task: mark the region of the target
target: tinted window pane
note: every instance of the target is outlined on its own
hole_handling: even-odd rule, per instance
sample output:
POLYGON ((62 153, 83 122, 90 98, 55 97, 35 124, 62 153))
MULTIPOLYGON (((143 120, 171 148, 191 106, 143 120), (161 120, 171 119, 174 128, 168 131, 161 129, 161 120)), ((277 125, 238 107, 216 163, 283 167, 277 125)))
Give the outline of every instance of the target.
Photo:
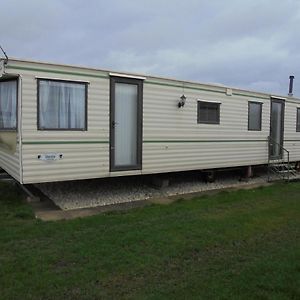
POLYGON ((299 131, 300 131, 300 108, 297 108, 297 121, 296 130, 299 131))
POLYGON ((198 123, 217 124, 219 124, 220 103, 214 103, 198 101, 198 123))
POLYGON ((199 115, 200 121, 207 121, 207 109, 203 104, 201 107, 200 105, 199 111, 199 115))
POLYGON ((261 129, 261 114, 262 104, 260 103, 255 103, 251 102, 250 101, 249 106, 248 119, 249 117, 248 124, 248 130, 255 130, 260 131, 261 129))
POLYGON ((217 122, 218 120, 218 106, 213 106, 215 107, 207 107, 207 120, 210 122, 217 122))

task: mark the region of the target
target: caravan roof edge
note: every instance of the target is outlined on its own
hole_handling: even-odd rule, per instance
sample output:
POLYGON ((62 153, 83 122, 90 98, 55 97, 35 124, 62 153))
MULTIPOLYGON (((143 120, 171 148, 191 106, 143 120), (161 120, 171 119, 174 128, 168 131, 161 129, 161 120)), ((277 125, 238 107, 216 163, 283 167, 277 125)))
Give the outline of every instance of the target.
POLYGON ((67 64, 58 63, 35 60, 24 59, 16 58, 9 58, 9 61, 23 63, 39 64, 44 65, 48 65, 54 67, 56 66, 61 67, 71 68, 78 69, 102 72, 106 72, 109 78, 109 73, 125 74, 129 76, 141 77, 145 77, 148 79, 156 79, 160 80, 171 81, 183 84, 192 84, 205 86, 218 89, 224 89, 224 92, 226 92, 226 89, 232 89, 236 95, 244 93, 255 94, 262 97, 266 97, 270 98, 275 97, 280 98, 284 98, 287 100, 300 100, 300 98, 281 95, 277 95, 259 91, 242 89, 237 87, 228 86, 220 84, 205 83, 197 81, 177 79, 175 78, 145 74, 132 72, 111 70, 92 67, 79 65, 67 64))

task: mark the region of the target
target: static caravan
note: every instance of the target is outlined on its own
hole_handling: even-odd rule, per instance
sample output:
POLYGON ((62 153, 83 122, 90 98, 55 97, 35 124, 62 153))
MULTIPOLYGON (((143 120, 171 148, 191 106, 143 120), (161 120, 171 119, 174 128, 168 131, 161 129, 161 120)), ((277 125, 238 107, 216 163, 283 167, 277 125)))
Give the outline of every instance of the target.
POLYGON ((150 76, 88 68, 30 61, 11 59, 7 59, 0 62, 0 167, 22 184, 134 175, 150 174, 194 170, 208 170, 231 167, 261 165, 283 157, 283 149, 287 149, 290 161, 300 161, 300 100, 290 96, 285 97, 215 85, 150 76))

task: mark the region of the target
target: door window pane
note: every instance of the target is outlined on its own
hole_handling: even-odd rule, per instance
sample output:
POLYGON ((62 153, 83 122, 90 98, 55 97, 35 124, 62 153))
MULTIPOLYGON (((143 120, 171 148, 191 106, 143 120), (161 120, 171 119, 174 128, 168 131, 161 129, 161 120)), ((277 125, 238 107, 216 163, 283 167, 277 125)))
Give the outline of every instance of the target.
POLYGON ((16 129, 17 125, 16 126, 17 120, 17 80, 11 80, 7 81, 4 81, 0 82, 0 130, 11 129, 16 129))
POLYGON ((283 103, 273 101, 271 107, 272 105, 272 108, 271 113, 272 111, 271 120, 271 137, 273 144, 272 142, 271 152, 271 156, 275 158, 281 156, 282 152, 281 148, 283 137, 282 138, 283 122, 283 107, 284 107, 283 103))
POLYGON ((115 86, 115 121, 114 125, 115 131, 115 166, 129 166, 137 164, 137 140, 138 136, 137 131, 137 118, 138 96, 138 86, 134 84, 116 83, 115 86))

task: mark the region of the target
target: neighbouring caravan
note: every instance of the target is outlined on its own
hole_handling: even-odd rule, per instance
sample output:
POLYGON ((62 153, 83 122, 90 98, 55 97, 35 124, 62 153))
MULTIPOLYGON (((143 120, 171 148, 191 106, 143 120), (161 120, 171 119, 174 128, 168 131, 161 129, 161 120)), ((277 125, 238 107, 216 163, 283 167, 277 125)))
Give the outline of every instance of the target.
POLYGON ((220 168, 266 164, 270 161, 282 158, 284 148, 288 150, 290 161, 300 161, 300 100, 290 96, 285 97, 215 85, 127 73, 119 73, 89 68, 11 59, 0 61, 0 167, 22 184, 120 176, 150 174, 191 170, 208 170, 220 168), (272 143, 267 140, 270 135, 272 143))

